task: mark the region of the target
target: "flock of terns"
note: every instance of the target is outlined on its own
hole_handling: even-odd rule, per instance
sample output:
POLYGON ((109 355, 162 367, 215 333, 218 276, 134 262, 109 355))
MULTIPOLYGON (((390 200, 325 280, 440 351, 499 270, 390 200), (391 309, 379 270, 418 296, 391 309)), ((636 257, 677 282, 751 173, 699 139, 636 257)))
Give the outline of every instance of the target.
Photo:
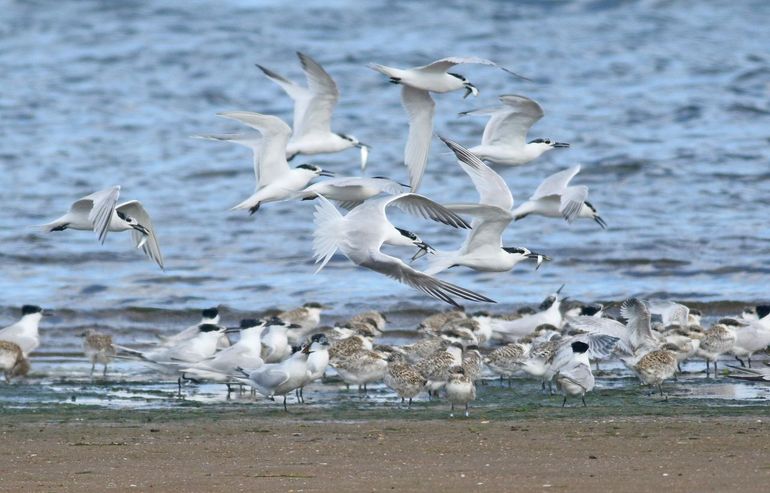
MULTIPOLYGON (((454 57, 442 59, 421 67, 400 69, 370 63, 370 68, 389 77, 389 81, 402 87, 402 102, 408 116, 409 128, 403 159, 409 173, 409 185, 384 177, 336 177, 311 184, 316 177, 330 177, 334 174, 311 163, 290 168, 288 161, 299 155, 333 153, 360 147, 362 173, 366 166, 370 147, 349 134, 332 132, 331 119, 340 95, 336 83, 322 66, 306 54, 297 53, 307 80, 304 86, 258 64, 259 69, 294 101, 293 129, 277 116, 237 110, 218 114, 256 130, 250 133, 204 135, 199 138, 235 143, 252 149, 257 186, 253 194, 232 208, 256 213, 265 203, 292 200, 318 200, 314 217, 313 253, 320 270, 338 251, 357 265, 382 274, 423 292, 427 295, 458 307, 456 298, 477 302, 495 302, 486 296, 439 279, 435 276, 450 267, 462 266, 479 271, 506 272, 523 260, 535 259, 537 267, 551 258, 522 246, 503 246, 502 237, 510 222, 532 215, 563 218, 570 222, 582 218, 593 219, 603 228, 607 225, 588 200, 588 187, 569 184, 581 169, 576 165, 547 177, 528 200, 514 208, 514 198, 505 180, 484 162, 512 166, 528 163, 550 149, 570 147, 565 143, 543 138, 527 141, 528 130, 544 115, 541 106, 525 96, 505 95, 500 97, 501 106, 464 112, 460 114, 489 116, 480 145, 468 149, 446 137, 439 137, 454 153, 479 194, 479 203, 440 203, 417 193, 426 171, 433 132, 434 101, 430 94, 465 90, 465 96, 479 92, 464 76, 448 71, 460 64, 482 64, 498 67, 514 76, 525 79, 486 59, 454 57), (468 230, 467 238, 456 251, 436 251, 416 233, 391 224, 387 212, 393 206, 412 215, 468 230), (380 251, 384 244, 419 248, 409 262, 380 251), (426 255, 427 266, 420 271, 409 264, 426 255)), ((102 244, 109 232, 131 231, 134 244, 162 268, 164 264, 157 235, 149 215, 138 200, 118 204, 119 185, 76 200, 65 215, 43 226, 46 231, 93 230, 102 244)))
MULTIPOLYGON (((706 362, 706 377, 718 377, 717 360, 731 354, 742 366, 731 365, 733 378, 770 382, 770 368, 752 367, 752 355, 766 350, 770 344, 770 306, 762 305, 748 308, 738 317, 721 319, 706 330, 701 325, 701 312, 673 302, 648 301, 632 298, 610 305, 566 303, 558 291, 549 295, 537 309, 522 309, 511 315, 493 315, 483 312, 470 314, 458 309, 432 314, 416 327, 421 339, 406 345, 390 345, 379 342, 389 321, 378 310, 361 313, 344 322, 321 326, 322 305, 314 303, 259 319, 242 319, 238 327, 222 326, 217 308, 203 309, 201 322, 139 350, 114 344, 110 335, 88 330, 82 334, 84 353, 91 363, 91 379, 98 363, 103 365, 103 376, 107 378, 107 365, 115 358, 128 359, 148 365, 157 377, 176 378, 181 396, 183 383, 215 382, 227 385, 228 398, 233 385, 246 385, 267 399, 282 396, 285 410, 288 395, 294 392, 298 402, 304 402, 304 387, 315 381, 333 382, 331 369, 346 386, 355 385, 365 393, 368 385, 383 383, 411 407, 412 399, 425 392, 430 397, 444 394, 452 406, 463 405, 468 416, 468 405, 476 398, 476 383, 497 375, 501 380, 522 377, 540 379, 544 390, 554 384, 564 394, 563 407, 570 396, 582 398, 596 386, 591 363, 619 360, 644 383, 668 400, 661 384, 677 375, 683 362, 697 358, 706 362), (240 334, 235 343, 230 339, 232 333, 240 334)), ((0 367, 8 381, 29 371, 29 354, 40 345, 38 325, 44 312, 40 307, 26 305, 18 322, 0 330, 0 367)))
MULTIPOLYGON (((476 384, 487 372, 507 378, 523 374, 542 379, 544 389, 554 383, 567 396, 583 397, 596 385, 590 363, 616 358, 663 395, 662 383, 675 375, 683 360, 704 358, 708 377, 712 362, 715 377, 719 356, 729 353, 750 365, 735 376, 752 379, 769 379, 767 370, 751 369, 751 356, 770 345, 770 315, 763 305, 739 318, 723 319, 705 331, 700 324, 700 314, 678 303, 646 302, 633 298, 610 307, 577 304, 568 309, 556 291, 537 310, 505 316, 465 313, 455 299, 493 303, 491 298, 434 277, 456 265, 484 272, 507 272, 523 260, 534 260, 537 268, 550 257, 521 246, 503 246, 502 235, 511 222, 533 215, 573 220, 590 218, 603 228, 607 226, 588 199, 588 187, 570 184, 581 169, 579 164, 546 177, 530 198, 516 208, 509 185, 489 165, 517 166, 530 162, 551 149, 570 147, 566 143, 540 138, 526 142, 529 129, 544 115, 539 103, 520 95, 500 95, 500 106, 460 113, 489 117, 479 145, 468 148, 440 135, 479 194, 478 203, 440 203, 417 193, 426 171, 433 132, 434 101, 430 94, 464 90, 465 97, 479 92, 464 76, 448 71, 460 64, 489 64, 524 79, 486 59, 450 57, 416 68, 400 69, 373 64, 368 66, 401 87, 401 99, 410 123, 403 158, 409 174, 409 185, 384 177, 330 177, 334 174, 310 163, 291 168, 288 162, 297 156, 360 149, 362 174, 371 148, 351 135, 333 132, 330 120, 339 98, 338 86, 320 64, 305 54, 297 53, 308 84, 300 85, 265 67, 257 66, 294 101, 293 129, 276 116, 244 111, 218 113, 257 131, 252 133, 206 135, 199 138, 234 143, 251 148, 257 184, 254 193, 233 208, 255 213, 267 203, 292 200, 317 200, 314 217, 313 254, 320 271, 338 251, 355 264, 382 274, 456 307, 428 318, 418 327, 424 338, 406 346, 390 346, 377 343, 387 322, 381 312, 366 312, 333 327, 319 327, 322 306, 312 303, 270 318, 242 320, 236 329, 221 326, 217 309, 204 310, 202 322, 142 350, 115 345, 109 335, 89 331, 83 334, 85 352, 94 367, 117 358, 136 359, 177 378, 180 394, 184 381, 212 381, 230 384, 247 384, 264 397, 285 396, 294 391, 301 402, 305 385, 323 378, 330 366, 347 385, 367 386, 381 381, 408 403, 422 391, 435 396, 442 388, 451 405, 467 405, 476 398, 476 384), (392 225, 386 213, 393 206, 413 215, 469 231, 458 250, 438 252, 413 232, 392 225), (381 251, 383 245, 417 248, 409 263, 381 251), (425 255, 427 266, 421 271, 409 265, 425 255), (235 331, 241 335, 233 344, 228 335, 235 331), (321 175, 331 179, 310 183, 321 175)), ((119 204, 119 185, 76 200, 65 215, 45 225, 45 231, 92 230, 102 244, 109 232, 131 231, 134 244, 163 269, 164 261, 150 215, 137 199, 119 204)), ((0 365, 8 380, 29 371, 28 355, 39 345, 38 326, 43 310, 27 304, 20 321, 0 331, 0 365)))

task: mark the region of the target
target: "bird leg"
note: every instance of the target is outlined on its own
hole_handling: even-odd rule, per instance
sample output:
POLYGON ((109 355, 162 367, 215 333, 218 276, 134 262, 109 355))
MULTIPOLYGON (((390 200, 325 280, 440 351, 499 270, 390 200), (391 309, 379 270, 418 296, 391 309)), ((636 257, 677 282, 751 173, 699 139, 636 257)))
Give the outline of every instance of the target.
POLYGON ((250 215, 252 215, 258 211, 260 207, 261 203, 262 202, 257 202, 257 204, 249 209, 250 215))
POLYGON ((409 398, 408 403, 408 409, 411 409, 412 402, 412 398, 409 398))
POLYGON ((664 394, 662 390, 662 383, 659 383, 658 385, 658 389, 661 396, 665 398, 663 399, 666 401, 668 401, 668 395, 664 394))
POLYGON ((581 399, 584 407, 587 407, 587 405, 585 401, 584 395, 581 395, 581 399))
POLYGON ((710 364, 709 360, 706 360, 706 377, 709 378, 710 373, 710 364))
POLYGON ((103 378, 106 378, 107 374, 107 365, 105 362, 103 370, 103 378))
POLYGON ((465 407, 465 417, 469 417, 469 403, 466 402, 465 407))
POLYGON ((283 406, 285 411, 288 412, 287 403, 287 396, 288 395, 284 394, 283 399, 283 406))
POLYGON ((95 362, 96 361, 92 362, 92 366, 90 374, 90 378, 93 379, 93 374, 95 370, 95 362))
POLYGON ((561 407, 564 408, 566 404, 567 400, 567 396, 565 394, 562 405, 561 407))
POLYGON ((737 356, 735 356, 735 359, 740 363, 741 367, 745 367, 747 365, 745 365, 743 360, 737 356))
POLYGON ((751 363, 751 356, 750 354, 747 358, 748 366, 750 368, 752 368, 751 363))

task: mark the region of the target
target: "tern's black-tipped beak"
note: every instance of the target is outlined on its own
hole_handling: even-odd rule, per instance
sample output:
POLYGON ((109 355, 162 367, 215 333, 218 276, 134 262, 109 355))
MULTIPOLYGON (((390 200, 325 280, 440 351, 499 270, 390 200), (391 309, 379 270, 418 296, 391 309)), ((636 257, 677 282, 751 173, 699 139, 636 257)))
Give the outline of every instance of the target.
POLYGON ((415 244, 419 249, 411 259, 412 262, 418 259, 427 254, 435 254, 435 249, 426 243, 424 242, 419 242, 415 244))
POLYGON ((227 329, 226 327, 225 333, 238 333, 242 330, 241 327, 228 327, 227 329))
POLYGON ((318 174, 321 176, 329 177, 333 177, 334 175, 334 173, 329 171, 323 170, 318 174))
POLYGON ((144 235, 145 236, 149 236, 149 232, 148 229, 143 226, 139 224, 134 224, 136 225, 131 225, 132 228, 138 231, 144 235))
POLYGON ((548 261, 552 260, 551 258, 545 255, 539 253, 533 252, 531 252, 525 256, 529 259, 535 259, 536 261, 536 270, 538 270, 542 264, 546 261, 548 261))
POLYGON ((601 227, 602 229, 606 229, 607 228, 607 224, 606 223, 600 216, 596 215, 594 218, 594 221, 598 223, 601 227))
POLYGON ((466 91, 463 97, 463 98, 467 98, 469 95, 473 94, 474 96, 478 96, 479 92, 477 88, 472 84, 468 82, 468 83, 464 84, 466 91))
POLYGON ((569 148, 570 146, 570 144, 568 143, 556 142, 552 145, 555 148, 569 148))
POLYGON ((371 146, 365 143, 359 142, 358 142, 354 144, 354 147, 358 148, 362 148, 371 149, 371 146))

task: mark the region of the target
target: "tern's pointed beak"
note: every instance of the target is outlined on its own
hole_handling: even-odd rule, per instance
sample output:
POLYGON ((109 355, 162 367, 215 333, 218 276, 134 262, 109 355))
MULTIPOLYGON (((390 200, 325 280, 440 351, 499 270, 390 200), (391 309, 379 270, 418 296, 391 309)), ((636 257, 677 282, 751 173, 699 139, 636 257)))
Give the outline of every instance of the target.
POLYGON ((570 144, 568 143, 556 142, 552 145, 555 148, 569 148, 570 146, 570 144))
POLYGON ((536 270, 538 270, 542 264, 546 261, 550 261, 552 259, 551 258, 545 255, 539 253, 533 252, 530 253, 525 256, 530 259, 535 259, 536 261, 536 270))
POLYGON ((435 249, 426 243, 422 242, 414 243, 419 249, 411 259, 412 262, 418 259, 427 254, 435 254, 435 249))
POLYGON ((470 83, 466 83, 465 86, 466 91, 463 97, 464 99, 468 97, 469 95, 473 94, 474 96, 478 96, 479 92, 477 88, 472 84, 470 83))
POLYGON ((602 229, 606 229, 607 228, 607 224, 606 223, 600 216, 596 215, 594 218, 594 221, 598 223, 601 227, 602 229))
POLYGON ((138 231, 144 235, 145 237, 149 235, 149 233, 148 229, 143 226, 139 224, 133 224, 135 225, 131 225, 132 228, 138 231))
POLYGON ((329 177, 333 177, 334 175, 334 173, 329 171, 323 170, 318 174, 321 176, 329 177))

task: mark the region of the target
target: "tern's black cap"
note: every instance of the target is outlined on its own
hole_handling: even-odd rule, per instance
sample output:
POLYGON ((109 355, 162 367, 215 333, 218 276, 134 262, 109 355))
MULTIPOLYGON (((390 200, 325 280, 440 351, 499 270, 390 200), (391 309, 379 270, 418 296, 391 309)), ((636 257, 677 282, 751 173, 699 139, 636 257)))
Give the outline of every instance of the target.
POLYGON ((206 318, 211 319, 217 317, 219 313, 217 308, 216 307, 212 307, 212 308, 203 309, 201 313, 203 318, 206 318))
POLYGON ((245 329, 258 326, 262 323, 260 320, 254 319, 242 319, 240 322, 240 327, 241 329, 245 329))
POLYGON ((40 307, 36 305, 24 305, 22 308, 22 315, 26 315, 30 314, 39 313, 43 311, 44 310, 40 307))
POLYGON ((758 318, 761 319, 770 314, 770 305, 757 305, 756 308, 758 318))
POLYGON ((212 324, 202 324, 200 325, 199 326, 199 330, 202 332, 209 332, 218 331, 221 329, 220 326, 212 324))
POLYGON ((577 341, 576 341, 571 344, 574 353, 584 353, 588 351, 589 347, 585 342, 577 341))
POLYGON ((312 335, 310 339, 312 344, 312 342, 317 342, 322 343, 328 340, 325 334, 319 333, 317 333, 312 335))

